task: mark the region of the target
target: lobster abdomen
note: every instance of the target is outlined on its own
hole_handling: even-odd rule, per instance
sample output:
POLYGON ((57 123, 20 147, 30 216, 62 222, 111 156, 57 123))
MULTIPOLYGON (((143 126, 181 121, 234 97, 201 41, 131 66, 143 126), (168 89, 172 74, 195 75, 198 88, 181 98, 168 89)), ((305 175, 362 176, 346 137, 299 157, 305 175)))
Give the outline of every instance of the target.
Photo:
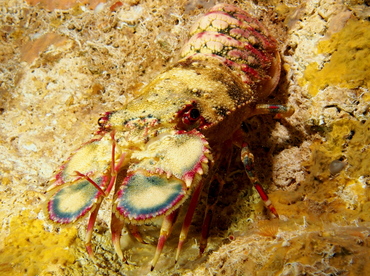
POLYGON ((275 41, 260 22, 241 9, 227 4, 219 4, 214 7, 197 21, 190 32, 192 36, 184 46, 181 54, 183 58, 172 67, 158 76, 142 90, 141 96, 130 103, 124 109, 111 113, 106 120, 110 125, 102 128, 117 128, 125 132, 125 123, 137 118, 156 118, 160 123, 162 127, 174 127, 188 130, 192 128, 198 128, 207 138, 211 145, 215 143, 221 143, 228 138, 252 112, 255 103, 269 95, 276 86, 280 76, 280 58, 275 41), (180 123, 182 111, 190 105, 199 110, 201 115, 204 119, 202 123, 192 126, 185 126, 180 123))

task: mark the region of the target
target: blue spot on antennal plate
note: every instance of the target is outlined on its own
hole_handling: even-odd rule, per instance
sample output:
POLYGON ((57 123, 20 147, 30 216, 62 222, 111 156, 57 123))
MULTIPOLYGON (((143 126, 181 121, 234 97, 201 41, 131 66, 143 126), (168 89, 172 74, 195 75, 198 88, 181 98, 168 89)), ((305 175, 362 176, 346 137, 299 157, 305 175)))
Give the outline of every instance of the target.
POLYGON ((164 214, 179 203, 184 198, 187 189, 183 181, 174 177, 168 178, 164 175, 147 176, 142 173, 136 173, 129 176, 124 180, 123 188, 118 192, 116 202, 116 208, 120 215, 132 220, 145 220, 164 214))
POLYGON ((48 208, 50 216, 50 219, 56 222, 64 224, 74 222, 89 212, 93 206, 97 201, 99 191, 90 183, 86 180, 78 180, 77 183, 64 187, 57 192, 50 200, 48 204, 48 208))

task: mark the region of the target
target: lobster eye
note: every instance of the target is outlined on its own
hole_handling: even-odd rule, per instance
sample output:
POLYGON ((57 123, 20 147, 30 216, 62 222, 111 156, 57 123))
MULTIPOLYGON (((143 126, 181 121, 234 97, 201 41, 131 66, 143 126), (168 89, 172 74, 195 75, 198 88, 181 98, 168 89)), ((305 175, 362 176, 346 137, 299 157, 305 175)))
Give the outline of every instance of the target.
POLYGON ((200 113, 199 109, 195 108, 191 108, 191 109, 185 112, 184 112, 182 120, 184 124, 190 125, 194 124, 200 117, 200 113))
POLYGON ((104 127, 107 121, 107 118, 105 117, 100 117, 98 120, 98 124, 100 127, 104 127))
POLYGON ((200 115, 200 113, 199 109, 194 108, 192 109, 191 109, 189 113, 190 117, 190 120, 194 120, 195 121, 199 119, 200 115))
POLYGON ((98 122, 99 128, 100 126, 100 130, 107 131, 111 130, 110 129, 109 120, 109 118, 112 113, 113 112, 107 112, 101 115, 103 115, 103 116, 99 118, 98 122))

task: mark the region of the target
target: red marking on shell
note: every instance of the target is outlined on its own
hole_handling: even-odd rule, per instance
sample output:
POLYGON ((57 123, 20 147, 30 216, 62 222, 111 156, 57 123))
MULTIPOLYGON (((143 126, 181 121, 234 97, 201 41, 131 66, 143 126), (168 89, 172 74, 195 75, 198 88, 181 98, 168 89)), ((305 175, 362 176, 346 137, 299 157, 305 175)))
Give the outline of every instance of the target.
POLYGON ((226 4, 220 4, 211 9, 209 13, 200 18, 194 25, 190 33, 192 36, 183 48, 182 56, 189 59, 198 54, 215 57, 221 60, 221 62, 230 68, 241 78, 243 82, 252 85, 264 84, 266 81, 268 86, 274 87, 274 84, 269 83, 272 79, 272 83, 281 70, 275 67, 281 66, 277 51, 275 41, 268 33, 264 26, 256 19, 252 17, 246 12, 236 7, 226 4))
POLYGON ((252 68, 244 64, 242 65, 241 66, 241 70, 249 75, 251 75, 255 77, 257 80, 258 76, 258 72, 252 68))
POLYGON ((263 52, 258 50, 248 43, 247 42, 244 46, 246 50, 247 50, 258 58, 263 62, 260 64, 262 67, 267 65, 267 64, 269 65, 271 61, 271 56, 270 58, 263 52))

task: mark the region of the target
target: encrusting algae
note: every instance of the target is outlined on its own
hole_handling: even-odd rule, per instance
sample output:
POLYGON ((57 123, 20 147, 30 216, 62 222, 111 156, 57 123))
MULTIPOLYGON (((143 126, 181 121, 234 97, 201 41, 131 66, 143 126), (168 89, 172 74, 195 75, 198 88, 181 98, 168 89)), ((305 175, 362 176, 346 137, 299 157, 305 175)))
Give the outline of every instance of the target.
POLYGON ((306 216, 309 222, 315 224, 321 224, 321 220, 329 223, 340 222, 344 225, 349 225, 355 221, 362 222, 368 222, 370 218, 370 206, 368 203, 370 199, 370 190, 368 187, 370 183, 369 171, 370 163, 370 138, 369 134, 370 130, 370 120, 362 122, 348 118, 344 118, 333 122, 328 131, 324 135, 324 140, 318 139, 313 142, 310 147, 312 152, 310 160, 302 163, 308 173, 304 182, 300 184, 296 190, 288 192, 281 191, 277 191, 270 193, 270 197, 275 201, 280 213, 292 219, 301 219, 306 216), (330 166, 334 160, 342 160, 344 167, 340 171, 333 175, 330 169, 330 166))
POLYGON ((49 275, 56 275, 53 273, 59 273, 60 276, 63 271, 62 267, 75 263, 76 257, 70 247, 75 241, 77 235, 77 231, 75 227, 60 229, 59 233, 50 232, 45 229, 45 221, 38 219, 29 210, 21 211, 19 216, 13 217, 10 222, 9 235, 1 237, 2 241, 0 252, 0 275, 48 275, 47 272, 52 273, 49 275))
POLYGON ((359 87, 370 88, 370 22, 368 21, 352 18, 347 23, 343 29, 337 33, 333 34, 330 39, 320 41, 317 47, 318 54, 325 54, 330 55, 328 62, 324 63, 323 68, 316 62, 310 63, 306 68, 303 79, 299 80, 302 85, 309 83, 308 88, 310 94, 314 96, 321 90, 328 86, 338 86, 348 88, 355 88, 359 87))

